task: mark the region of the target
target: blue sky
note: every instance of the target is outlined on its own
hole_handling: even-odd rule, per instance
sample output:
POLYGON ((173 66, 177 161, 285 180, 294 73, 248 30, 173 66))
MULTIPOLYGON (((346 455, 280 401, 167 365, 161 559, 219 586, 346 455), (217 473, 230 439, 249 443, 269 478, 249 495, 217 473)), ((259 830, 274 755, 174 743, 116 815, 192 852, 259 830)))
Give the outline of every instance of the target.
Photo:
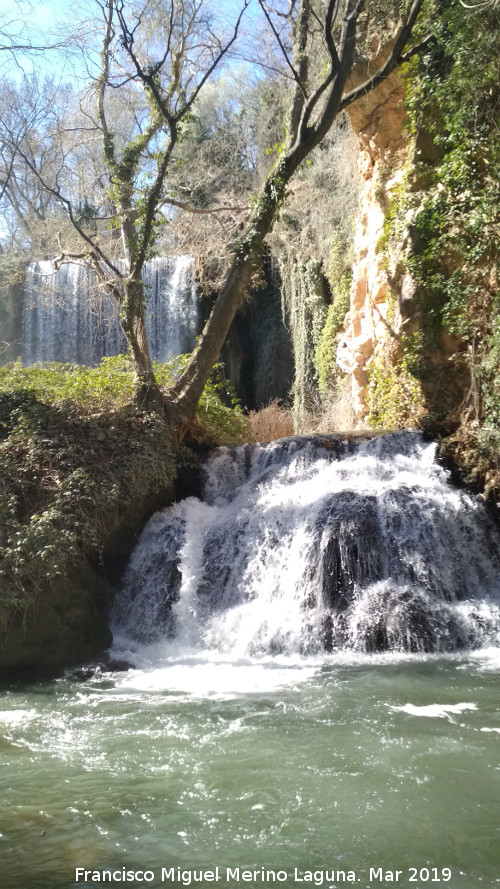
MULTIPOLYGON (((88 30, 88 23, 93 17, 97 23, 101 18, 100 10, 93 0, 62 0, 0 0, 0 32, 8 36, 0 39, 0 43, 7 44, 9 35, 15 43, 30 43, 36 46, 57 43, 61 38, 77 30, 79 25, 86 21, 88 30)), ((0 75, 14 77, 22 71, 27 72, 33 69, 59 75, 63 79, 88 81, 88 75, 80 53, 74 49, 68 52, 54 50, 43 53, 35 53, 17 56, 20 67, 16 68, 15 60, 8 53, 0 53, 0 75)), ((229 23, 235 20, 243 4, 243 0, 214 0, 212 7, 217 16, 229 23)), ((252 0, 250 7, 245 16, 246 32, 255 33, 255 19, 259 12, 256 0, 252 0)), ((97 35, 96 51, 98 51, 100 35, 97 35)))

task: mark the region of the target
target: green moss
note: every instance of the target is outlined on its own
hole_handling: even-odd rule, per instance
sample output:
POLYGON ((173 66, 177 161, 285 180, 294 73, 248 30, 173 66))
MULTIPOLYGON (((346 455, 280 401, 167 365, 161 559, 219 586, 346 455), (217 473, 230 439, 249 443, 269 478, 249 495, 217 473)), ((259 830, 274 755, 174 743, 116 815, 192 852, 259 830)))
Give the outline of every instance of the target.
POLYGON ((134 410, 131 405, 119 408, 111 414, 86 415, 82 410, 77 417, 73 402, 69 410, 42 402, 32 391, 17 388, 0 396, 3 436, 0 458, 0 546, 2 557, 0 572, 1 601, 25 609, 34 603, 39 591, 80 564, 92 552, 97 554, 129 505, 149 491, 162 490, 171 486, 175 472, 172 436, 168 436, 159 418, 134 410))
POLYGON ((389 265, 392 248, 400 244, 412 211, 411 252, 402 259, 417 286, 404 334, 397 343, 388 341, 380 346, 371 367, 369 388, 370 420, 376 426, 398 426, 418 421, 426 411, 431 422, 456 424, 460 415, 463 423, 490 431, 500 428, 500 401, 498 312, 498 182, 500 162, 497 122, 500 74, 497 45, 500 20, 499 9, 492 6, 475 13, 457 0, 429 0, 421 14, 415 38, 424 37, 431 31, 436 39, 405 68, 406 104, 412 141, 409 156, 419 159, 412 170, 406 170, 403 181, 389 196, 382 235, 377 246, 389 265))
POLYGON ((342 277, 335 300, 328 308, 327 316, 315 353, 314 362, 317 375, 319 393, 322 398, 326 398, 335 386, 337 378, 336 352, 337 348, 337 334, 343 325, 345 317, 350 308, 350 285, 352 276, 348 271, 342 277))
POLYGON ((406 355, 394 364, 390 359, 386 350, 380 348, 371 364, 370 370, 368 392, 368 400, 369 412, 368 421, 373 428, 404 428, 409 426, 418 425, 422 415, 424 398, 420 381, 414 377, 409 368, 406 355))
POLYGON ((377 252, 383 254, 386 266, 388 266, 389 258, 389 252, 391 244, 399 244, 402 236, 405 222, 405 215, 409 205, 408 180, 408 170, 402 181, 391 192, 387 208, 384 215, 384 223, 382 233, 377 243, 377 252))
POLYGON ((336 363, 337 335, 343 326, 346 315, 350 307, 350 293, 352 278, 352 252, 337 231, 331 242, 328 262, 327 277, 332 296, 332 301, 328 308, 324 324, 317 339, 314 357, 314 365, 318 390, 321 400, 325 403, 335 394, 338 381, 338 372, 336 363))
MULTIPOLYGON (((34 604, 40 591, 78 568, 90 554, 94 560, 134 504, 151 501, 172 488, 176 470, 175 430, 167 428, 161 416, 140 411, 133 401, 133 372, 126 357, 105 359, 97 369, 55 364, 24 368, 17 362, 0 369, 0 437, 2 445, 0 453, 0 604, 25 610, 34 604)), ((200 403, 196 428, 200 439, 232 443, 249 437, 247 424, 239 409, 221 401, 221 395, 228 399, 226 383, 216 376, 211 379, 200 403)), ((170 364, 156 367, 161 385, 171 384, 177 367, 170 364)))
POLYGON ((426 353, 438 348, 443 328, 464 341, 463 362, 470 379, 469 393, 461 407, 463 419, 496 428, 500 421, 500 397, 498 377, 498 182, 500 171, 500 147, 497 124, 500 72, 497 47, 500 19, 499 7, 491 5, 476 13, 467 8, 458 0, 432 0, 427 4, 419 26, 423 35, 431 28, 436 39, 419 58, 412 59, 407 76, 407 103, 412 131, 417 139, 421 128, 433 138, 436 156, 422 164, 430 174, 430 186, 422 201, 415 223, 420 248, 410 260, 411 271, 420 288, 419 302, 426 353))
POLYGON ((294 398, 293 411, 297 427, 301 428, 302 420, 308 410, 315 391, 317 382, 314 358, 328 311, 327 295, 321 263, 315 260, 303 261, 295 257, 280 265, 283 288, 284 315, 288 319, 294 353, 295 377, 293 392, 294 398))

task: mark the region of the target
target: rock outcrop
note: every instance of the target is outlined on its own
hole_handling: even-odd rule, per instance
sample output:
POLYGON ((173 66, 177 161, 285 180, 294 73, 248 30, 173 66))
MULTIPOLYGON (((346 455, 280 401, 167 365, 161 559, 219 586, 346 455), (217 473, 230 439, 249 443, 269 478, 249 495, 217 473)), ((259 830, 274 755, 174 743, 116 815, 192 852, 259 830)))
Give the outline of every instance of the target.
MULTIPOLYGON (((360 208, 354 240, 354 255, 350 310, 347 327, 338 345, 337 362, 341 370, 352 377, 352 403, 357 420, 364 421, 369 411, 367 393, 370 364, 378 344, 391 337, 396 348, 402 324, 402 316, 394 296, 394 275, 390 271, 387 254, 384 249, 384 237, 388 206, 402 181, 410 147, 409 135, 403 126, 405 116, 404 101, 404 85, 398 73, 394 73, 374 90, 350 107, 349 116, 360 145, 359 164, 361 180, 360 208)), ((412 283, 408 276, 400 275, 401 293, 412 294, 412 283)), ((359 64, 353 85, 361 83, 368 73, 364 65, 359 64)), ((380 49, 376 60, 382 65, 392 48, 390 44, 380 49)), ((391 266, 398 265, 393 259, 391 266)))

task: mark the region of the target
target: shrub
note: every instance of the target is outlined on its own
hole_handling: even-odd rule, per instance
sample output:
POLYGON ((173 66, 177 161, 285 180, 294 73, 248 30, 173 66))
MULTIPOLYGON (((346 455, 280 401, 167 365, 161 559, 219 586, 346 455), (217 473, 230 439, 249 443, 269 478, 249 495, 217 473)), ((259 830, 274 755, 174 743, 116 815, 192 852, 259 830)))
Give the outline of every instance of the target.
POLYGON ((251 431, 256 440, 262 442, 267 442, 293 435, 294 431, 293 420, 290 412, 283 408, 280 404, 279 400, 275 399, 269 403, 266 407, 258 411, 251 411, 249 414, 249 423, 251 431))
MULTIPOLYGON (((133 371, 126 356, 104 359, 97 368, 52 364, 24 368, 19 362, 0 368, 0 557, 0 602, 10 607, 28 608, 42 589, 77 566, 91 552, 97 557, 108 535, 113 532, 130 505, 149 497, 153 503, 159 492, 170 489, 177 470, 173 430, 167 429, 161 416, 141 411, 133 401, 133 371)), ((250 437, 248 425, 239 407, 233 404, 227 385, 217 369, 204 391, 194 426, 198 439, 232 444, 250 437)), ((183 359, 156 368, 161 385, 173 382, 183 359)))

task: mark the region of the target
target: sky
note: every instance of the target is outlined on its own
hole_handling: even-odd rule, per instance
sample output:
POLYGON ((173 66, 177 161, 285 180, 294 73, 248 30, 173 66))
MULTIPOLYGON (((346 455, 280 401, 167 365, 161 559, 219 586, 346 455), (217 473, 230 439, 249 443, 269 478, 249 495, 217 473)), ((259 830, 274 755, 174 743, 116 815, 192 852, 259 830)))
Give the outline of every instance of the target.
MULTIPOLYGON (((79 3, 77 15, 75 12, 75 4, 68 0, 53 0, 46 2, 19 0, 0 0, 0 43, 6 47, 10 43, 37 46, 51 45, 60 42, 63 34, 74 28, 85 15, 85 8, 90 6, 89 2, 79 3)), ((12 53, 4 51, 0 54, 0 76, 15 78, 34 69, 52 74, 56 73, 71 79, 83 73, 81 55, 73 51, 65 54, 55 49, 44 52, 20 52, 12 53)))
MULTIPOLYGON (((0 45, 7 45, 10 39, 15 43, 30 43, 35 46, 57 43, 70 32, 76 31, 79 25, 86 21, 85 30, 87 34, 91 32, 90 21, 101 15, 94 0, 76 0, 0 0, 0 45)), ((65 78, 88 81, 88 75, 81 52, 73 49, 66 52, 51 50, 43 53, 37 52, 13 58, 11 53, 0 52, 0 76, 16 77, 21 74, 21 68, 25 72, 35 69, 49 73, 57 73, 65 78), (16 63, 20 65, 16 73, 16 63)), ((229 22, 235 19, 242 5, 243 0, 219 0, 213 3, 213 8, 217 15, 229 22)), ((252 23, 258 13, 257 0, 251 0, 245 23, 248 30, 252 31, 254 27, 252 23)), ((96 50, 100 49, 98 40, 96 50)))

